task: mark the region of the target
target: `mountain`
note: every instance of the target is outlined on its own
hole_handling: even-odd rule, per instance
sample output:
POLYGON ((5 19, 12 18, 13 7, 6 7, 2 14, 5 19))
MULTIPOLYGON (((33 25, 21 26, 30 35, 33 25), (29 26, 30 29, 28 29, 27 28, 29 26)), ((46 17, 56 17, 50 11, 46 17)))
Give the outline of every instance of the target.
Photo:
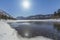
POLYGON ((7 15, 5 16, 11 17, 11 15, 10 15, 4 11, 2 10, 0 10, 0 14, 3 15, 7 15))
POLYGON ((40 15, 35 15, 26 17, 22 17, 21 15, 21 17, 17 17, 17 19, 31 19, 29 20, 34 19, 49 19, 54 15, 52 14, 43 15, 39 14, 40 15))
POLYGON ((13 17, 6 12, 0 9, 0 19, 15 19, 13 17))
POLYGON ((19 16, 17 17, 16 18, 16 19, 21 20, 25 20, 26 18, 27 17, 19 16))

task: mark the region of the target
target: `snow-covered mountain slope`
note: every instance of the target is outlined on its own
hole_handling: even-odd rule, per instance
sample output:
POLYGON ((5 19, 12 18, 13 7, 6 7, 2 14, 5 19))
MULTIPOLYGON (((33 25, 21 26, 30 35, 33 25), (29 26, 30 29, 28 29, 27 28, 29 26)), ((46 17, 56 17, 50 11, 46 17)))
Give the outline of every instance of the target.
POLYGON ((4 15, 8 17, 12 17, 12 16, 8 14, 8 13, 3 10, 0 9, 0 15, 4 15))

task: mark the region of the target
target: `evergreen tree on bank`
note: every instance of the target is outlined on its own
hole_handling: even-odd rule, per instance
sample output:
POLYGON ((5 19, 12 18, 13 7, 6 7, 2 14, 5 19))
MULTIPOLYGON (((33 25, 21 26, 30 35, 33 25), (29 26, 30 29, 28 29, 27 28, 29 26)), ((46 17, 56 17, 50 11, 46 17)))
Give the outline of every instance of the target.
POLYGON ((60 18, 60 9, 59 9, 55 12, 54 13, 54 17, 56 18, 60 18))

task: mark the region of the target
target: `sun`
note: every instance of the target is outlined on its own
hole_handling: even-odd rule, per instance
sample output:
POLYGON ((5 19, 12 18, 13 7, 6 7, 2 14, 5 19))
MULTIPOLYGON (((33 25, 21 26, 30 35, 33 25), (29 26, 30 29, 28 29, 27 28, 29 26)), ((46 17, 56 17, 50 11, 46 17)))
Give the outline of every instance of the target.
POLYGON ((29 1, 23 1, 22 5, 24 7, 22 8, 29 9, 30 7, 30 5, 29 1))

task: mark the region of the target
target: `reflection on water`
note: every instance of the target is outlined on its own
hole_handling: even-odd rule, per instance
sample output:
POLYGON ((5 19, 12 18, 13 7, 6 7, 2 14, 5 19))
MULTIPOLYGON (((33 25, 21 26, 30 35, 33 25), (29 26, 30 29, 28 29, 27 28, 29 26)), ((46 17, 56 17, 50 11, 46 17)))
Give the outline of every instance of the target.
POLYGON ((60 23, 54 23, 54 27, 59 31, 60 31, 60 23))
POLYGON ((54 27, 57 31, 57 36, 58 40, 60 40, 60 23, 54 23, 54 27))
POLYGON ((23 37, 31 38, 34 37, 39 36, 43 36, 49 38, 51 38, 55 40, 60 40, 60 23, 56 23, 48 22, 31 22, 27 23, 10 23, 11 26, 17 30, 18 34, 22 36, 23 37), (14 24, 14 25, 13 26, 13 24, 14 24))

